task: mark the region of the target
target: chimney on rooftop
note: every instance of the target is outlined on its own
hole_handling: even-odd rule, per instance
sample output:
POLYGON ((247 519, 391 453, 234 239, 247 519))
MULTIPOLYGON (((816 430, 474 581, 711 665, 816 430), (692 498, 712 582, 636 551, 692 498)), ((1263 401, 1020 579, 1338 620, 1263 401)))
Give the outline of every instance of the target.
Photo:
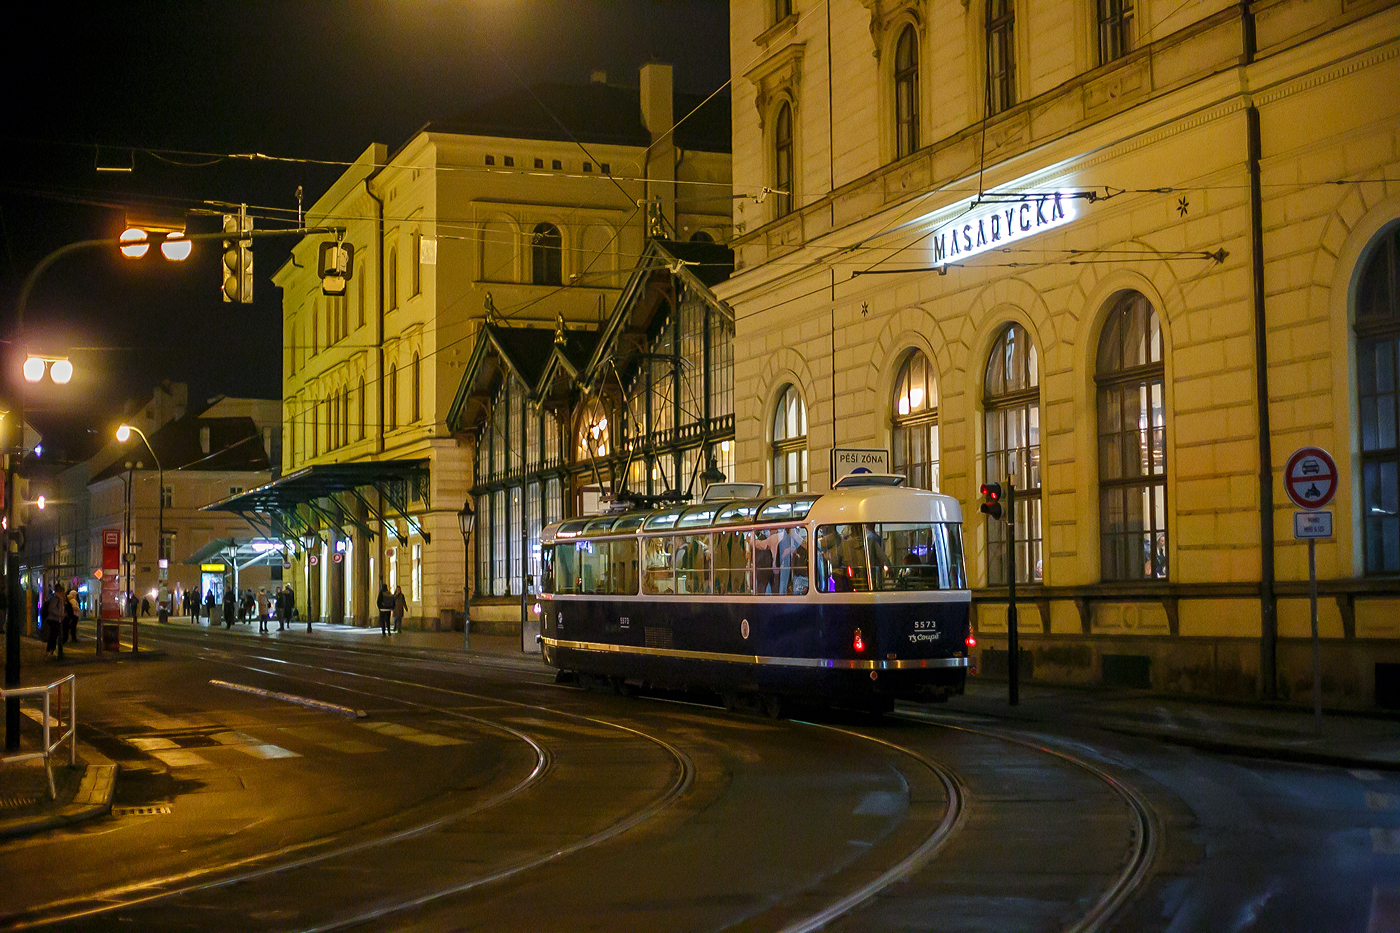
POLYGON ((676 230, 675 195, 676 147, 672 129, 674 124, 672 67, 666 64, 647 63, 640 70, 640 102, 642 121, 652 141, 647 153, 645 170, 648 198, 659 199, 660 213, 670 231, 676 230))

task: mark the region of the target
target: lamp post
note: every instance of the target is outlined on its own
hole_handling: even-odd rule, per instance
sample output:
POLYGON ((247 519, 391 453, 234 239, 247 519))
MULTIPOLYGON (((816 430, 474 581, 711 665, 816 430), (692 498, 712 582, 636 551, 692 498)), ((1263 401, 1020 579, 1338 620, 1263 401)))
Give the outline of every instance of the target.
MULTIPOLYGON (((119 442, 126 443, 133 432, 139 436, 152 456, 156 464, 158 472, 158 539, 157 564, 165 557, 165 533, 163 521, 164 499, 163 467, 147 436, 140 428, 123 423, 116 431, 116 437, 119 442)), ((158 575, 161 583, 165 583, 168 576, 168 569, 161 568, 158 575)), ((158 597, 158 615, 159 613, 159 595, 158 597)))
POLYGON ((462 510, 458 511, 459 526, 464 542, 464 651, 470 651, 470 565, 471 561, 470 542, 470 536, 474 527, 475 515, 469 500, 464 503, 462 510))

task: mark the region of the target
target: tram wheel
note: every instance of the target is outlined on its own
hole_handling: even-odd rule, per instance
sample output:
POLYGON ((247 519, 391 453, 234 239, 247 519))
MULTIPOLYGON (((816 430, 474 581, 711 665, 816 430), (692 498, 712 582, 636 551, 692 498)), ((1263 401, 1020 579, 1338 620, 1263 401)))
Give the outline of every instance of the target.
POLYGON ((743 711, 743 707, 740 698, 737 693, 727 692, 722 695, 722 699, 724 707, 728 712, 735 713, 739 713, 743 711))
POLYGON ((633 697, 636 693, 636 688, 620 676, 614 676, 610 678, 611 686, 616 694, 623 697, 633 697))
POLYGON ((763 711, 768 718, 776 720, 786 718, 788 711, 788 703, 781 695, 771 694, 763 694, 762 701, 763 711))

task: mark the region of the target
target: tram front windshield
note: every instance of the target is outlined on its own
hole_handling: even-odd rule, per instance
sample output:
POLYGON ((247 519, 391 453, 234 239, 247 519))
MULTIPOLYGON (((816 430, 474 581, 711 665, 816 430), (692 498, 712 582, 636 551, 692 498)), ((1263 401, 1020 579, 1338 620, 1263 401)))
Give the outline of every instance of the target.
POLYGON ((856 592, 966 589, 960 525, 940 523, 853 523, 817 526, 817 572, 819 589, 823 592, 856 592))

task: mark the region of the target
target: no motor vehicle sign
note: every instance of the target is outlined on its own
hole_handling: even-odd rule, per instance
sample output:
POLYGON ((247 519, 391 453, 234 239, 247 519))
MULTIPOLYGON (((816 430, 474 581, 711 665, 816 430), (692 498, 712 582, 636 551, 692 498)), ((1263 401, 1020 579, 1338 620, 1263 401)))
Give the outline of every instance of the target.
POLYGON ((1335 495, 1338 479, 1336 464, 1328 452, 1317 447, 1303 447, 1296 451, 1288 460, 1284 473, 1284 485, 1289 498, 1300 508, 1310 510, 1320 509, 1328 504, 1335 495))

